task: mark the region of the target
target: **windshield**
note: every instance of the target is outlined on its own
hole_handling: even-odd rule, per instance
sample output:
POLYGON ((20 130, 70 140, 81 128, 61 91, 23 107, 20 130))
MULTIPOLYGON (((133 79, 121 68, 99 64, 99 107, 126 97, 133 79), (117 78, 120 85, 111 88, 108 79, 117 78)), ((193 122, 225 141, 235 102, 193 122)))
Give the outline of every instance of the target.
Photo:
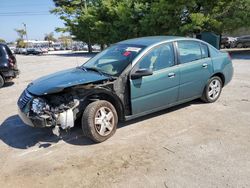
POLYGON ((112 76, 116 76, 120 75, 123 71, 133 60, 142 50, 144 46, 135 45, 123 44, 117 44, 115 45, 110 47, 98 54, 83 65, 82 64, 82 68, 94 70, 96 70, 105 74, 111 75, 112 76))

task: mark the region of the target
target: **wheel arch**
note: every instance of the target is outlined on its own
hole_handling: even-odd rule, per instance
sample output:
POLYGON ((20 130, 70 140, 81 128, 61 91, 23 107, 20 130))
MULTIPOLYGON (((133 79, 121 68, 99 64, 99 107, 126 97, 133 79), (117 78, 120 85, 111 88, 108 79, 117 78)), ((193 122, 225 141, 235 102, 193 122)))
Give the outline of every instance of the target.
POLYGON ((105 100, 111 103, 115 108, 117 112, 118 117, 118 121, 123 121, 124 119, 124 107, 122 102, 119 97, 110 91, 109 91, 105 89, 100 89, 96 90, 95 90, 88 94, 84 99, 90 102, 88 104, 94 101, 99 100, 105 100))
POLYGON ((223 73, 219 72, 218 72, 214 74, 209 78, 211 78, 217 76, 222 80, 222 87, 224 87, 225 81, 225 77, 223 73))

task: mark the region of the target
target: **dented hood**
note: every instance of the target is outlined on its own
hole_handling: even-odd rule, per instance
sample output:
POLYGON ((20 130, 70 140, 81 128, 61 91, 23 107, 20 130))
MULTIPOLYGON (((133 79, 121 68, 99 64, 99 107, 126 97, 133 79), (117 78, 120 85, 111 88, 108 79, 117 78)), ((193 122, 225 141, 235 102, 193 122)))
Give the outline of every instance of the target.
POLYGON ((79 68, 73 68, 66 70, 62 71, 46 76, 40 78, 32 82, 27 88, 29 92, 35 95, 43 95, 55 93, 59 92, 66 88, 82 84, 86 84, 99 81, 106 80, 110 77, 103 75, 102 75, 97 72, 91 71, 85 71, 79 68))

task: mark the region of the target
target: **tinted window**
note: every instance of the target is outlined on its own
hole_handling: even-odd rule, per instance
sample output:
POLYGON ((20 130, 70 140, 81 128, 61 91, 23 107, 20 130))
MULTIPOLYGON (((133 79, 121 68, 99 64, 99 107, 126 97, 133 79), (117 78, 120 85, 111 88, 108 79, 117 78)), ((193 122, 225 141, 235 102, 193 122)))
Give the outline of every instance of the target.
POLYGON ((209 57, 209 53, 207 45, 206 45, 202 43, 201 44, 201 48, 202 58, 208 58, 209 57))
POLYGON ((185 63, 190 62, 201 59, 202 55, 201 54, 200 44, 198 42, 188 41, 179 41, 178 43, 179 55, 179 59, 181 64, 185 63))
POLYGON ((156 47, 147 54, 140 60, 139 65, 139 69, 150 69, 154 71, 160 70, 165 68, 173 66, 175 64, 174 53, 173 45, 169 43, 170 44, 164 44, 157 47, 156 47))
POLYGON ((11 51, 8 46, 5 46, 3 47, 9 57, 12 57, 13 55, 11 51))

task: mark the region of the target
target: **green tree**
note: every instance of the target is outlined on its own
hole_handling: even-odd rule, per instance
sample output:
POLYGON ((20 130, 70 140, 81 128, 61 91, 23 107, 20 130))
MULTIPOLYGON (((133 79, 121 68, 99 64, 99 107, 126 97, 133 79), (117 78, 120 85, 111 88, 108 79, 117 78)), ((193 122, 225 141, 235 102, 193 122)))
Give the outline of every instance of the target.
POLYGON ((90 52, 92 43, 98 43, 102 45, 109 44, 122 40, 135 37, 154 35, 190 35, 205 31, 211 31, 220 34, 233 31, 243 26, 245 27, 250 25, 250 0, 216 0, 212 1, 206 0, 191 0, 187 1, 179 0, 174 1, 168 0, 88 0, 54 0, 56 8, 50 12, 60 16, 61 19, 64 20, 66 28, 57 29, 60 31, 68 31, 77 39, 88 43, 90 52))
POLYGON ((23 39, 18 38, 17 41, 16 39, 17 45, 15 45, 19 48, 25 48, 26 46, 26 44, 23 39))
POLYGON ((24 36, 27 34, 25 30, 23 29, 15 29, 15 30, 17 33, 19 37, 16 41, 17 43, 17 47, 22 48, 26 47, 26 43, 24 41, 24 36))
POLYGON ((15 30, 17 33, 20 39, 24 40, 24 36, 26 35, 26 31, 23 29, 15 29, 15 30))
POLYGON ((6 41, 4 39, 0 38, 0 43, 6 43, 6 41))
POLYGON ((64 47, 68 47, 71 42, 72 44, 72 38, 70 36, 66 36, 62 35, 57 39, 63 44, 64 47))

